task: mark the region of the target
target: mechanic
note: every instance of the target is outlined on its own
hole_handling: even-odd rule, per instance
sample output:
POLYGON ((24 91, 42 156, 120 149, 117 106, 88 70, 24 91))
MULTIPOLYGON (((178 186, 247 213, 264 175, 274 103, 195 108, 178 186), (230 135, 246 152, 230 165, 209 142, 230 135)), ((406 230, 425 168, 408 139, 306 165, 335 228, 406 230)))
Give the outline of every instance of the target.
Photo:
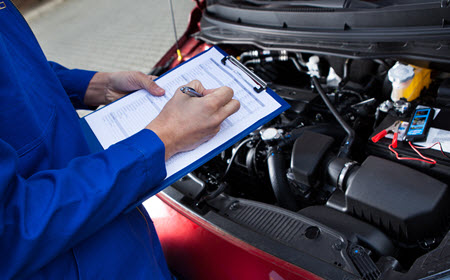
POLYGON ((191 97, 178 91, 161 112, 145 129, 102 152, 90 155, 73 104, 95 106, 111 102, 131 91, 144 88, 156 96, 165 92, 153 82, 151 77, 139 72, 98 73, 80 70, 69 70, 55 63, 48 62, 32 32, 23 17, 10 1, 0 1, 1 92, 0 99, 0 279, 171 279, 153 224, 142 206, 125 211, 151 193, 165 177, 165 160, 178 152, 194 148, 217 133, 221 122, 239 108, 239 102, 232 99, 232 90, 226 87, 206 90, 197 80, 187 84, 206 96, 200 98, 191 97))

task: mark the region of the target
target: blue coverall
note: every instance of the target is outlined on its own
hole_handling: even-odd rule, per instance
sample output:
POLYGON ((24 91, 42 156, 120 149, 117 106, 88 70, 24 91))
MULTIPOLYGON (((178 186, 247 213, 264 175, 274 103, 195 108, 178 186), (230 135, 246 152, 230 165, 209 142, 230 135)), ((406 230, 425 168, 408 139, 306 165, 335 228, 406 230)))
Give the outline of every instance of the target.
POLYGON ((81 105, 89 82, 95 72, 76 70, 69 70, 57 64, 48 62, 27 23, 10 1, 0 1, 0 240, 0 279, 169 279, 170 275, 153 224, 142 206, 124 214, 124 210, 152 192, 165 176, 164 146, 160 139, 150 130, 144 130, 100 153, 90 154, 72 103, 81 105))

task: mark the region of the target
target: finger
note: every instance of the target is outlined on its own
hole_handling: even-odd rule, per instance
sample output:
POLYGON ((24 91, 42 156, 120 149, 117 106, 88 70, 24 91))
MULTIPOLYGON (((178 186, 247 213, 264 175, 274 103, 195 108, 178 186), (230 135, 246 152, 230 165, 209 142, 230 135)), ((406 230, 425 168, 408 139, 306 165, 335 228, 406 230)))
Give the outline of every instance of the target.
POLYGON ((153 95, 157 96, 161 96, 165 93, 164 89, 160 87, 152 80, 156 78, 157 77, 150 75, 145 75, 144 73, 140 72, 135 72, 135 81, 141 88, 145 89, 153 95))
POLYGON ((208 92, 205 98, 213 99, 216 104, 217 104, 219 108, 231 101, 234 94, 233 90, 230 88, 225 86, 214 90, 212 92, 208 92))
POLYGON ((194 80, 190 82, 185 86, 187 86, 192 88, 199 93, 201 93, 203 95, 206 90, 202 84, 199 80, 194 80))
POLYGON ((216 89, 207 89, 202 92, 203 95, 205 96, 210 94, 218 90, 218 88, 214 88, 216 89))
POLYGON ((217 111, 216 113, 221 121, 221 122, 227 118, 231 115, 237 112, 240 108, 240 102, 234 99, 232 99, 217 111))
POLYGON ((181 88, 180 86, 175 92, 173 98, 177 100, 184 100, 180 102, 184 102, 186 101, 190 98, 192 97, 185 93, 184 93, 180 90, 181 88))

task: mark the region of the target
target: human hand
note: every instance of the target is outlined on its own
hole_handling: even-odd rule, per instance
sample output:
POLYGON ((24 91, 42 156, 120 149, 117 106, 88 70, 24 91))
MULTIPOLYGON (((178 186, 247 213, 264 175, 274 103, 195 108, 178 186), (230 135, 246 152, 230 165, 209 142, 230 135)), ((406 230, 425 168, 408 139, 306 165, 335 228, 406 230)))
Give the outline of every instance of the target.
POLYGON ((165 145, 165 156, 166 160, 176 153, 193 149, 210 139, 219 132, 221 123, 229 116, 234 113, 240 108, 240 104, 237 100, 233 99, 233 92, 231 88, 227 87, 222 87, 215 89, 205 89, 199 81, 195 80, 186 85, 205 96, 202 97, 191 97, 183 93, 178 88, 174 95, 165 106, 160 113, 146 128, 155 132, 165 145))
POLYGON ((108 104, 118 99, 131 92, 141 89, 145 89, 153 95, 160 96, 164 94, 164 90, 153 81, 157 76, 145 75, 144 73, 136 71, 128 71, 126 72, 115 72, 111 73, 101 72, 95 74, 90 82, 84 98, 84 102, 86 105, 93 106, 108 104))

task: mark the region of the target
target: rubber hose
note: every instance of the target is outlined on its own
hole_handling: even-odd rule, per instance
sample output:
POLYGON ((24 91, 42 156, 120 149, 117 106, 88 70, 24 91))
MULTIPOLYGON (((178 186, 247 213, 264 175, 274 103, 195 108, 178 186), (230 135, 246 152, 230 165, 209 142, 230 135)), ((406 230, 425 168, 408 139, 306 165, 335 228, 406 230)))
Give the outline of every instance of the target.
POLYGON ((344 145, 342 145, 338 156, 341 157, 349 157, 351 150, 355 137, 355 132, 345 121, 340 115, 331 102, 328 98, 325 92, 321 86, 317 77, 312 77, 313 83, 319 94, 328 108, 340 125, 345 131, 347 135, 344 145))
POLYGON ((286 177, 286 169, 285 158, 275 147, 269 151, 270 153, 268 160, 267 160, 269 176, 274 193, 279 206, 290 210, 295 211, 299 210, 299 206, 290 190, 289 184, 286 177))

